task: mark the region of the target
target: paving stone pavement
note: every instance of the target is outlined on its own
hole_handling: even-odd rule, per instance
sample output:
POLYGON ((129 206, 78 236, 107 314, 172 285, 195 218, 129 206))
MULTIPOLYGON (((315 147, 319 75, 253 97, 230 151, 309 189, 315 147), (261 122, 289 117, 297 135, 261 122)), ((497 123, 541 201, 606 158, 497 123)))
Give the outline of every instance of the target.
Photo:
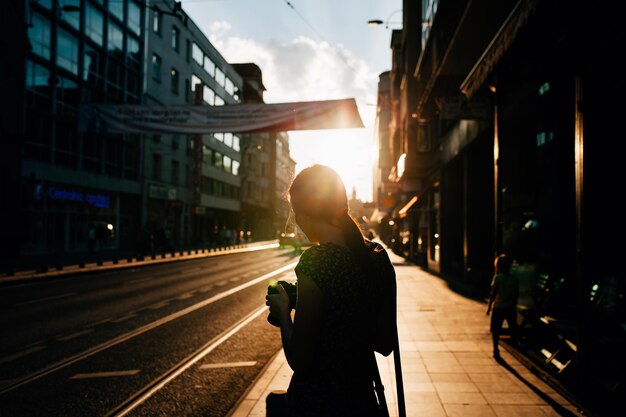
MULTIPOLYGON (((536 417, 582 416, 575 406, 522 364, 506 350, 501 348, 502 361, 498 362, 491 356, 492 347, 485 301, 469 299, 451 288, 445 280, 404 261, 406 260, 388 251, 396 270, 398 287, 398 323, 407 417, 536 417)), ((231 412, 228 417, 265 417, 265 397, 271 391, 286 390, 292 373, 281 350, 231 412)), ((385 357, 377 356, 391 416, 397 416, 395 377, 392 355, 385 357)))

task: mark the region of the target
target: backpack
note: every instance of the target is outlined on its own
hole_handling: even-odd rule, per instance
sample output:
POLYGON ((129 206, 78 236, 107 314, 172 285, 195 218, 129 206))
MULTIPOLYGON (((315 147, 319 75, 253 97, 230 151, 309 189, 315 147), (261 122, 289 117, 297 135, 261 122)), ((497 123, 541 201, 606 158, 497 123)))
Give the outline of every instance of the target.
POLYGON ((397 290, 395 270, 384 247, 378 243, 366 241, 372 257, 373 274, 371 275, 374 280, 373 291, 374 297, 372 301, 374 306, 372 310, 374 323, 372 335, 372 343, 374 350, 384 356, 388 356, 394 349, 396 344, 397 330, 397 290))

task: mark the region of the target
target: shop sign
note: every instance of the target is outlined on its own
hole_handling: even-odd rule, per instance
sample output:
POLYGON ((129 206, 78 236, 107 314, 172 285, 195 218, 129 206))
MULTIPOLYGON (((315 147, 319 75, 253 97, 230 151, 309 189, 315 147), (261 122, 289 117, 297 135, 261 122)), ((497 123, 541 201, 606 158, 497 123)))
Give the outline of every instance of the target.
POLYGON ((110 197, 105 195, 97 194, 93 194, 56 188, 57 187, 49 187, 47 195, 49 199, 57 201, 70 201, 82 203, 86 203, 97 208, 110 208, 110 197))
POLYGON ((177 196, 177 192, 176 188, 170 188, 162 186, 154 185, 150 185, 148 192, 148 195, 150 198, 168 200, 176 200, 177 196))

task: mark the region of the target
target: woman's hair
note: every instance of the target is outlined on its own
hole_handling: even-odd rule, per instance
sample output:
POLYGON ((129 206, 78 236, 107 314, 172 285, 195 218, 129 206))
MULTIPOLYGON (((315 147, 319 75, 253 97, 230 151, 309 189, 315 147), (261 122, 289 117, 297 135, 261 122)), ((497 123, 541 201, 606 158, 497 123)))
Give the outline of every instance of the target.
POLYGON ((500 254, 495 258, 494 262, 494 266, 496 273, 500 273, 507 274, 509 273, 511 268, 512 262, 509 256, 505 254, 500 254))
POLYGON ((326 166, 317 164, 302 170, 293 181, 289 191, 291 204, 295 212, 302 213, 317 219, 327 221, 339 227, 346 244, 356 256, 367 263, 369 253, 361 230, 348 211, 348 202, 345 187, 339 175, 332 169, 326 166))

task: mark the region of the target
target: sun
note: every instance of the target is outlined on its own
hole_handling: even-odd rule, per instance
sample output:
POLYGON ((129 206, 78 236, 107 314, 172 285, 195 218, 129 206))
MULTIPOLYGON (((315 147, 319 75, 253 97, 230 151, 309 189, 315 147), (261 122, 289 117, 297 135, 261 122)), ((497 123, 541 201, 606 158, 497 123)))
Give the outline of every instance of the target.
POLYGON ((337 129, 289 132, 291 156, 296 162, 296 173, 307 167, 316 163, 326 165, 334 169, 343 180, 349 195, 356 188, 357 197, 363 201, 371 201, 373 190, 373 168, 374 159, 377 155, 377 150, 374 143, 372 131, 366 127, 362 129, 337 129))

